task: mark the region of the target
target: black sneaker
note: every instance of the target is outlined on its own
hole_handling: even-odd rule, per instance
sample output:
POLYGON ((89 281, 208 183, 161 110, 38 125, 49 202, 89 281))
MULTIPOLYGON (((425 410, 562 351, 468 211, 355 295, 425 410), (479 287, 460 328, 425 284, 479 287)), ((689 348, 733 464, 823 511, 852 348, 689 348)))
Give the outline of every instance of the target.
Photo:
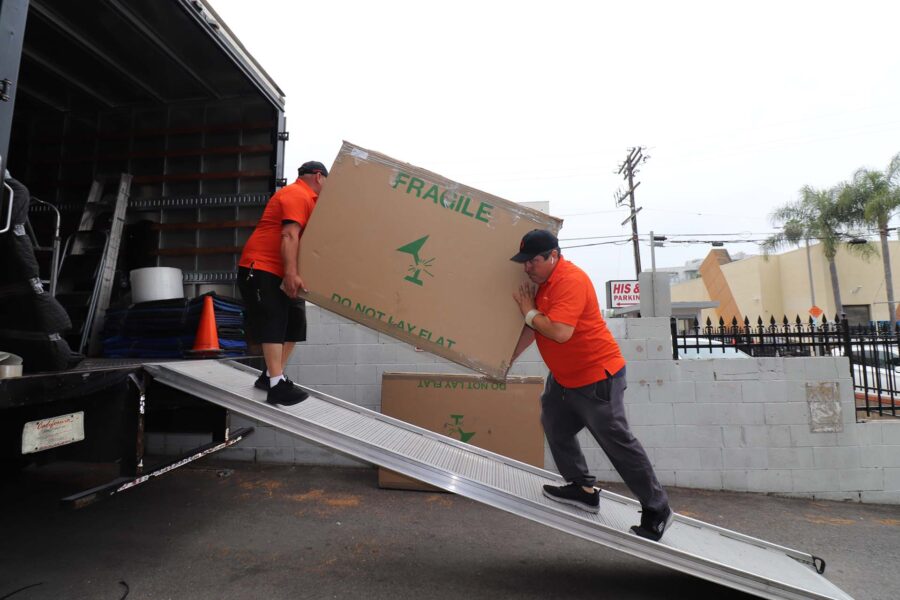
POLYGON ((642 509, 641 514, 641 523, 631 527, 631 531, 639 536, 655 541, 659 541, 669 527, 675 515, 668 506, 662 511, 660 512, 647 509, 642 509))
POLYGON ((270 379, 266 371, 263 371, 256 381, 254 383, 254 387, 261 390, 268 391, 270 387, 270 379))
MULTIPOLYGON (((268 391, 270 388, 270 378, 265 371, 259 377, 254 383, 254 387, 261 390, 268 391)), ((289 379, 285 374, 284 379, 293 385, 293 381, 289 379)))
POLYGON ((297 387, 287 379, 283 379, 268 391, 267 398, 267 403, 276 405, 291 406, 299 403, 308 398, 308 393, 297 387))
POLYGON ((585 492, 580 484, 575 483, 571 483, 564 486, 543 485, 543 495, 548 498, 555 501, 571 505, 595 514, 599 512, 599 490, 595 489, 592 493, 585 492))

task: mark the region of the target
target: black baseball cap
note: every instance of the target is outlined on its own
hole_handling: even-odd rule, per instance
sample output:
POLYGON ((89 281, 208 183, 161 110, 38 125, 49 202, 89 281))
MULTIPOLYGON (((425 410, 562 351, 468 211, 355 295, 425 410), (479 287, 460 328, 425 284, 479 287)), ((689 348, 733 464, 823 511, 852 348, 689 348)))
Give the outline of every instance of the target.
POLYGON ((312 174, 319 173, 326 177, 328 176, 328 171, 322 162, 315 161, 308 161, 300 166, 298 170, 298 176, 302 176, 308 174, 312 174))
POLYGON ((558 240, 556 236, 547 230, 534 229, 523 236, 519 250, 521 251, 510 259, 515 262, 523 263, 532 259, 536 256, 558 248, 558 240))

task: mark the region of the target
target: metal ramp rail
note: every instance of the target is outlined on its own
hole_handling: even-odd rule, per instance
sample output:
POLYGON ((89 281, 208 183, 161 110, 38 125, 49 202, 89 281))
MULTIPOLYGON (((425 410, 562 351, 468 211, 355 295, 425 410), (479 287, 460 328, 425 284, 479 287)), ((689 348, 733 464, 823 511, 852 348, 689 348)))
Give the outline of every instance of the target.
POLYGON ((308 388, 310 398, 294 407, 277 407, 265 404, 265 393, 252 386, 259 372, 246 366, 226 361, 204 360, 145 365, 145 369, 160 382, 324 446, 573 535, 682 572, 764 598, 776 600, 853 600, 850 596, 822 576, 825 562, 817 557, 679 515, 659 543, 631 534, 629 527, 639 522, 639 504, 632 499, 602 491, 600 512, 596 515, 547 500, 541 493, 542 484, 559 484, 563 480, 556 474, 471 446, 308 388))

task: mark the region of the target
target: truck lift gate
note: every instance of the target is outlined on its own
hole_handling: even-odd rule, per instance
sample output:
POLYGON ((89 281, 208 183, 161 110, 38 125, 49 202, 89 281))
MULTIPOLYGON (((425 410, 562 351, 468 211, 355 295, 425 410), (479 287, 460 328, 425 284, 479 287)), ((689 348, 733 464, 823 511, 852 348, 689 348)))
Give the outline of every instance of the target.
POLYGON ((561 476, 457 441, 305 387, 311 398, 293 407, 277 407, 265 403, 265 393, 252 386, 259 372, 244 365, 225 361, 203 360, 146 365, 146 369, 158 381, 257 420, 351 456, 404 474, 457 494, 639 558, 764 598, 853 600, 850 596, 823 577, 824 563, 820 558, 679 515, 659 543, 631 534, 630 526, 639 522, 639 504, 634 500, 605 491, 601 492, 600 511, 597 515, 548 500, 541 494, 542 484, 561 484, 561 476))

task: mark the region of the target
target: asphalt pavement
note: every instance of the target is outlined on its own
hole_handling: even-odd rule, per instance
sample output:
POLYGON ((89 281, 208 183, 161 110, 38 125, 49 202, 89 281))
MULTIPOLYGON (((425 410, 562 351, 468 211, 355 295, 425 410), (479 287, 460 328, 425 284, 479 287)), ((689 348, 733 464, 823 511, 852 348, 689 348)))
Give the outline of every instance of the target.
MULTIPOLYGON (((32 469, 2 482, 0 513, 0 600, 73 599, 246 599, 355 598, 396 599, 595 598, 624 600, 693 599, 746 599, 750 596, 647 562, 451 494, 378 489, 375 469, 260 465, 205 461, 180 469, 97 504, 75 511, 60 509, 57 499, 95 484, 110 476, 102 470, 53 466, 32 469)), ((900 507, 816 501, 760 495, 668 488, 673 507, 683 514, 823 557, 828 563, 826 576, 857 600, 895 600, 900 597, 900 507)), ((620 484, 608 488, 623 493, 620 484)))

